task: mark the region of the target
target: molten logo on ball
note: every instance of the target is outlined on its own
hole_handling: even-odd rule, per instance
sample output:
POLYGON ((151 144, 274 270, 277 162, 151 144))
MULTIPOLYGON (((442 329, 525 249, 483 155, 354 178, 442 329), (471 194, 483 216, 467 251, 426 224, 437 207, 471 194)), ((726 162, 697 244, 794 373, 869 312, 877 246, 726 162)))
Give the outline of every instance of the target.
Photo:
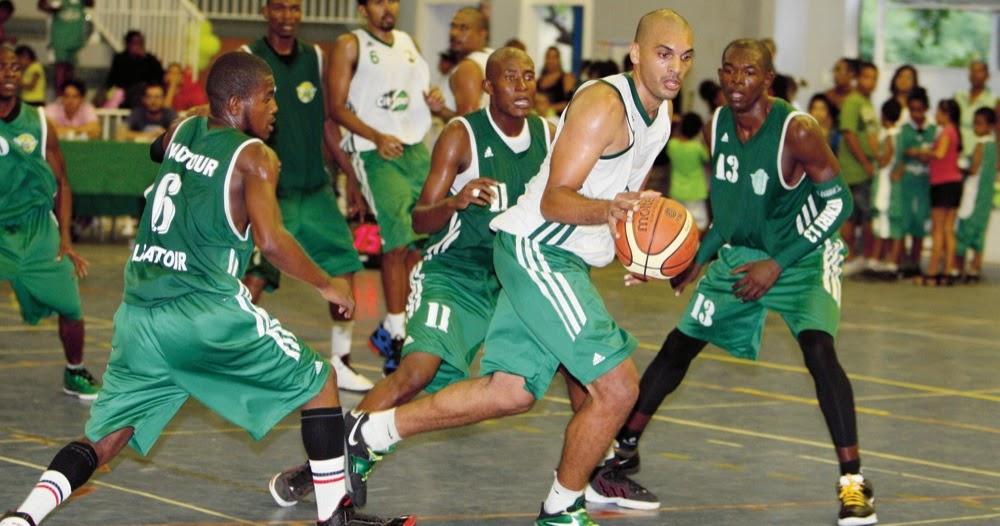
POLYGON ((617 223, 618 237, 615 241, 616 255, 628 271, 642 278, 669 279, 683 272, 693 261, 699 245, 699 234, 692 215, 682 204, 674 200, 661 198, 641 200, 638 210, 630 213, 626 221, 617 223))

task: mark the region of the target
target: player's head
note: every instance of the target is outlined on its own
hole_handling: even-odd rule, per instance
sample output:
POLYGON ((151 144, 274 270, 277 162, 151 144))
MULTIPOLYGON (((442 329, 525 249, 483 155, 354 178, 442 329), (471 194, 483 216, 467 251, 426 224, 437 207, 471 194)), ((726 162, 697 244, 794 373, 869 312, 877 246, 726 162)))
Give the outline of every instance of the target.
POLYGON ((970 62, 969 69, 969 80, 970 84, 973 89, 983 89, 989 77, 989 71, 987 63, 981 60, 970 62))
POLYGON ((719 81, 729 106, 737 112, 748 110, 764 98, 775 77, 770 51, 757 39, 738 39, 729 43, 723 51, 721 67, 718 71, 719 81))
POLYGON ((884 102, 881 108, 881 118, 884 127, 892 127, 900 118, 902 110, 902 105, 894 98, 890 98, 884 102))
POLYGON ((869 97, 874 90, 878 80, 878 68, 874 63, 866 61, 861 61, 858 67, 858 71, 856 88, 864 97, 869 97))
POLYGON ((986 136, 993 132, 993 130, 997 122, 997 116, 993 108, 983 107, 976 110, 974 114, 973 129, 977 136, 986 136))
POLYGON ((661 100, 674 99, 680 91, 682 83, 693 64, 694 59, 693 32, 687 21, 675 11, 668 9, 660 9, 648 13, 640 19, 628 56, 633 64, 635 78, 655 97, 661 100))
POLYGON ((206 82, 206 88, 212 116, 236 127, 246 133, 266 140, 272 132, 277 106, 274 96, 275 87, 273 74, 266 62, 252 54, 237 51, 223 54, 216 60, 208 74, 206 82))
POLYGON ((923 125, 926 119, 926 113, 929 108, 929 99, 926 90, 920 86, 911 91, 907 98, 907 107, 909 111, 911 120, 919 126, 923 125))
POLYGON ((268 34, 272 34, 281 38, 294 38, 297 30, 302 18, 302 0, 266 0, 261 12, 268 25, 267 30, 268 34))
POLYGON ((389 31, 394 30, 399 10, 399 0, 358 0, 358 10, 362 17, 366 20, 369 27, 383 31, 389 31))
POLYGON ((834 85, 842 90, 847 90, 851 88, 858 74, 857 61, 847 57, 842 57, 835 62, 832 72, 834 85))
POLYGON ((461 55, 467 54, 485 48, 487 43, 489 34, 488 19, 482 11, 473 7, 463 7, 456 12, 452 19, 449 32, 449 44, 451 50, 461 55))
POLYGON ((513 47, 505 47, 493 52, 487 60, 484 84, 484 89, 490 96, 490 106, 493 113, 499 113, 518 118, 524 118, 533 109, 536 91, 536 78, 533 61, 525 52, 513 47))
POLYGON ((9 101, 17 96, 21 82, 22 71, 22 67, 15 52, 14 48, 6 44, 0 45, 0 101, 9 101))

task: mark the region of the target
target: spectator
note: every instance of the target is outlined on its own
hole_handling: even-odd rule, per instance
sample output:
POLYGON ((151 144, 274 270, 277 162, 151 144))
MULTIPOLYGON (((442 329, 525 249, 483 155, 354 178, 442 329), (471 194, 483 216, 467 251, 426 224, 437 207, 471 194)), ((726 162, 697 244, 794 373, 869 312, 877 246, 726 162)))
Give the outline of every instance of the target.
POLYGON ((123 90, 125 95, 122 107, 133 108, 139 105, 144 95, 144 86, 151 84, 158 84, 164 81, 164 72, 160 60, 146 51, 144 36, 139 31, 131 30, 125 36, 124 41, 126 50, 115 55, 105 84, 106 88, 117 88, 123 90))
POLYGON ((908 106, 909 95, 919 86, 918 74, 916 69, 911 65, 905 64, 898 67, 892 76, 889 87, 891 95, 900 105, 902 110, 899 120, 896 124, 900 126, 910 120, 910 116, 908 106))
POLYGON ((546 50, 543 65, 537 80, 537 92, 545 94, 548 98, 552 108, 556 115, 560 115, 567 105, 576 87, 576 78, 572 73, 563 70, 560 49, 555 46, 551 46, 546 50))
POLYGON ((979 282, 981 275, 987 228, 990 220, 997 167, 997 145, 994 132, 997 122, 996 112, 990 108, 980 108, 974 114, 974 129, 977 139, 970 169, 970 176, 965 180, 961 205, 958 212, 959 219, 956 231, 956 255, 959 260, 955 267, 962 270, 968 250, 974 252, 964 272, 966 284, 979 282))
POLYGON ((556 114, 548 97, 545 93, 536 91, 534 101, 534 108, 536 113, 554 126, 557 126, 560 118, 560 116, 556 114))
POLYGON ((38 0, 38 9, 49 13, 52 17, 50 29, 50 46, 53 50, 55 57, 55 86, 61 86, 68 80, 74 77, 74 73, 78 52, 84 46, 86 38, 86 31, 84 7, 93 7, 93 0, 38 0))
POLYGON ((15 44, 17 39, 13 36, 7 36, 5 28, 5 24, 12 16, 15 10, 13 3, 9 0, 0 0, 0 44, 6 43, 15 44))
POLYGON ((582 81, 599 79, 619 73, 619 69, 617 63, 612 60, 605 60, 601 61, 592 61, 587 68, 583 70, 582 77, 583 75, 582 81))
POLYGON ((986 61, 974 61, 969 66, 969 74, 970 90, 956 93, 954 99, 960 110, 962 120, 959 125, 963 145, 962 156, 971 157, 977 141, 973 128, 974 114, 980 108, 993 108, 997 101, 996 97, 992 94, 986 85, 989 78, 989 71, 986 61))
POLYGON ((946 99, 939 102, 935 119, 941 131, 936 138, 932 148, 923 151, 923 155, 929 162, 931 193, 932 250, 927 273, 918 280, 918 284, 935 286, 945 284, 952 285, 957 275, 954 258, 956 250, 955 223, 962 192, 962 174, 958 165, 959 155, 963 148, 958 126, 961 120, 959 104, 953 99, 946 99))
POLYGON ((871 183, 876 171, 877 140, 879 131, 879 121, 870 98, 877 82, 878 70, 873 63, 865 63, 860 66, 856 90, 851 92, 843 101, 840 117, 840 129, 843 137, 839 146, 838 156, 845 182, 849 185, 853 198, 853 211, 842 227, 842 236, 848 249, 848 256, 844 266, 844 275, 850 275, 863 269, 864 259, 857 257, 855 228, 860 227, 862 235, 863 254, 870 257, 873 241, 871 227, 871 183))
POLYGON ((176 62, 170 64, 165 72, 163 81, 166 88, 165 105, 180 113, 192 107, 208 104, 207 96, 202 86, 193 80, 190 68, 183 68, 176 62))
POLYGON ((671 170, 669 196, 683 204, 691 213, 699 229, 703 232, 710 222, 708 207, 708 186, 705 168, 709 160, 709 153, 702 139, 703 120, 696 113, 687 113, 682 116, 679 136, 675 136, 667 143, 667 154, 670 160, 671 170))
MULTIPOLYGON (((924 152, 932 145, 937 132, 936 125, 927 119, 929 101, 925 89, 918 87, 912 90, 908 98, 909 121, 904 123, 900 132, 898 148, 902 156, 903 172, 901 181, 903 202, 901 224, 904 236, 909 236, 911 240, 910 250, 904 259, 900 269, 902 277, 907 278, 922 275, 920 265, 926 225, 930 216, 930 188, 928 174, 928 160, 924 152)), ((900 252, 904 249, 900 244, 900 252)))
POLYGON ((773 96, 780 98, 792 104, 798 111, 799 107, 795 102, 795 98, 797 94, 798 85, 795 79, 790 76, 782 74, 776 74, 774 81, 772 83, 773 96))
POLYGON ((893 97, 884 102, 881 108, 881 128, 879 133, 878 172, 873 183, 872 197, 874 243, 872 252, 866 264, 866 271, 883 279, 896 279, 898 274, 898 256, 903 237, 901 233, 902 217, 902 165, 899 160, 897 141, 900 130, 898 124, 903 106, 893 97))
POLYGON ((15 52, 23 72, 21 84, 21 97, 24 102, 36 106, 40 106, 45 105, 46 80, 43 66, 37 60, 36 54, 32 48, 26 45, 22 45, 17 47, 15 52))
MULTIPOLYGON (((838 110, 842 110, 843 101, 854 91, 854 84, 859 72, 859 61, 850 58, 842 57, 836 62, 832 71, 833 75, 834 86, 825 92, 826 96, 830 101, 838 110)), ((873 112, 872 110, 874 120, 874 109, 873 112)))
POLYGON ((59 138, 66 140, 78 140, 99 139, 101 131, 100 125, 94 106, 85 100, 86 87, 83 81, 78 79, 71 79, 60 87, 59 96, 56 102, 51 103, 46 106, 46 115, 53 125, 59 138))
POLYGON ((707 116, 711 119, 717 109, 726 103, 725 96, 718 83, 708 79, 701 82, 698 89, 699 96, 705 103, 709 111, 707 116))
POLYGON ((808 113, 816 119, 822 129, 833 152, 837 152, 838 150, 841 137, 839 130, 839 111, 823 93, 816 93, 810 100, 808 108, 808 113))
POLYGON ((159 84, 148 84, 143 87, 143 96, 140 104, 133 108, 128 118, 128 129, 122 132, 120 139, 141 142, 150 142, 164 132, 176 117, 174 110, 165 106, 165 95, 163 86, 159 84))

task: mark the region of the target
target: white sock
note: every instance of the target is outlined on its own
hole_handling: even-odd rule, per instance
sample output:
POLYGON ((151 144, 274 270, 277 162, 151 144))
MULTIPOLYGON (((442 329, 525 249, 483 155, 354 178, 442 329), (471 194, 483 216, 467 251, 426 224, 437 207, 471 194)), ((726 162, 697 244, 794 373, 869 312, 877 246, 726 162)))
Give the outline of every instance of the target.
POLYGON ((76 364, 72 364, 68 363, 66 364, 66 368, 72 370, 78 370, 83 368, 84 366, 83 362, 81 361, 80 363, 76 364))
POLYGON ((543 506, 546 513, 553 514, 560 512, 569 508, 584 494, 584 490, 571 490, 561 485, 558 479, 558 475, 556 475, 552 486, 543 506))
POLYGON ((344 455, 328 460, 309 460, 315 491, 318 519, 321 522, 330 518, 339 505, 346 492, 344 467, 345 468, 344 455))
POLYGON ((333 321, 331 329, 331 357, 344 357, 350 354, 354 324, 353 320, 348 321, 333 321))
POLYGON ((371 449, 377 452, 381 452, 389 450, 392 446, 401 441, 401 438, 395 424, 395 408, 387 410, 371 413, 369 419, 361 429, 362 434, 371 449))
POLYGON ((402 339, 405 335, 405 313, 402 312, 398 313, 387 313, 387 314, 383 323, 386 329, 395 340, 397 338, 402 339))
POLYGON ((21 505, 16 511, 29 514, 37 525, 50 513, 70 496, 72 489, 68 480, 61 472, 49 470, 43 473, 38 482, 21 505))

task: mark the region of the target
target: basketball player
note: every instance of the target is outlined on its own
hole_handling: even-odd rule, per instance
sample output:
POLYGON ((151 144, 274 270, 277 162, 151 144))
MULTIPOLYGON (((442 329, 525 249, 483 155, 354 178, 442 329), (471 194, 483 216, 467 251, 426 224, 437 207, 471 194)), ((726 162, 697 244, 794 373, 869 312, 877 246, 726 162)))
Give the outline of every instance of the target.
POLYGON ((9 281, 19 304, 23 321, 33 325, 54 313, 58 313, 58 330, 67 364, 63 376, 63 392, 89 401, 96 398, 100 385, 83 365, 84 334, 85 330, 80 298, 78 278, 87 275, 88 262, 74 251, 70 235, 72 196, 56 134, 40 109, 24 103, 19 96, 22 71, 13 48, 5 45, 0 48, 0 281, 9 281))
POLYGON ((839 497, 841 504, 839 525, 875 524, 872 484, 861 475, 853 396, 850 383, 835 355, 834 340, 840 317, 840 277, 845 248, 837 230, 852 209, 851 195, 839 172, 839 165, 816 122, 779 99, 765 96, 775 73, 768 50, 754 39, 732 41, 725 49, 719 76, 728 104, 716 111, 705 138, 711 146, 715 170, 711 193, 712 209, 718 211, 690 269, 672 281, 678 294, 696 280, 703 265, 717 253, 719 258, 700 281, 680 324, 668 336, 661 350, 642 376, 638 403, 617 437, 624 470, 638 469, 637 445, 641 433, 667 394, 677 389, 694 357, 710 342, 741 358, 757 358, 767 310, 779 312, 797 339, 816 386, 817 396, 840 462, 839 497))
MULTIPOLYGON (((329 176, 324 168, 323 145, 337 154, 341 147, 324 132, 325 108, 323 89, 328 64, 320 47, 307 45, 295 36, 302 16, 301 0, 268 0, 261 11, 267 23, 266 35, 242 49, 265 60, 274 72, 277 102, 281 110, 277 115, 275 130, 268 142, 278 155, 282 165, 282 173, 277 191, 284 225, 302 246, 311 259, 330 275, 344 278, 351 284, 354 273, 362 268, 350 229, 338 206, 329 176)), ((333 323, 331 330, 331 363, 336 371, 340 390, 365 393, 373 384, 347 365, 354 322, 343 317, 336 305, 330 304, 329 310, 333 323)), ((243 279, 255 301, 263 289, 274 290, 280 285, 280 273, 268 262, 255 253, 254 262, 243 279)))
POLYGON ((381 274, 388 315, 368 340, 371 348, 386 359, 383 373, 391 373, 398 365, 404 340, 408 269, 420 259, 420 253, 413 247, 419 236, 413 231, 410 215, 428 172, 431 156, 422 141, 431 126, 431 108, 438 109, 442 104, 440 92, 436 90, 429 92, 429 68, 408 34, 394 29, 399 7, 399 0, 358 0, 359 12, 366 22, 365 27, 341 35, 335 43, 328 80, 330 102, 328 108, 334 121, 351 132, 346 142, 348 150, 352 153, 355 172, 379 225, 383 252, 381 274))
POLYGON ((263 143, 275 124, 275 84, 267 63, 252 55, 237 51, 219 57, 205 82, 212 115, 187 119, 174 126, 151 146, 151 155, 162 160, 125 273, 124 301, 116 313, 111 356, 101 394, 93 406, 84 437, 65 446, 55 457, 21 507, 0 519, 0 526, 35 526, 128 444, 146 456, 166 425, 191 395, 259 440, 290 411, 302 407, 302 436, 314 477, 327 482, 317 494, 318 525, 373 524, 413 525, 412 517, 388 520, 358 517, 344 495, 343 422, 334 375, 326 362, 261 309, 251 304, 247 288, 240 281, 255 243, 279 269, 312 285, 327 300, 351 315, 355 303, 346 279, 331 277, 312 262, 282 224, 276 193, 280 164, 275 153, 263 143))
POLYGON ((526 411, 545 393, 557 368, 563 367, 587 389, 587 397, 569 423, 556 478, 535 524, 593 524, 584 506, 584 493, 591 473, 605 453, 638 392, 636 368, 630 358, 638 342, 614 322, 589 277, 590 266, 605 266, 614 259, 613 226, 638 206, 639 198, 656 196, 656 192, 641 192, 655 157, 664 148, 670 129, 671 103, 693 61, 692 32, 684 18, 665 8, 642 17, 629 53, 636 71, 591 82, 577 91, 557 131, 553 149, 517 204, 495 218, 490 226, 498 231, 494 247, 494 265, 502 287, 486 338, 480 378, 455 383, 434 394, 387 411, 347 414, 349 486, 354 502, 360 505, 366 501, 366 481, 375 463, 402 439, 422 432, 458 426, 526 411))
POLYGON ((489 99, 483 88, 483 81, 486 76, 486 62, 493 50, 487 47, 489 32, 489 20, 480 9, 473 7, 465 7, 458 10, 453 17, 449 31, 450 51, 456 55, 458 61, 441 90, 445 105, 434 114, 446 122, 455 117, 463 115, 488 106, 489 99))

